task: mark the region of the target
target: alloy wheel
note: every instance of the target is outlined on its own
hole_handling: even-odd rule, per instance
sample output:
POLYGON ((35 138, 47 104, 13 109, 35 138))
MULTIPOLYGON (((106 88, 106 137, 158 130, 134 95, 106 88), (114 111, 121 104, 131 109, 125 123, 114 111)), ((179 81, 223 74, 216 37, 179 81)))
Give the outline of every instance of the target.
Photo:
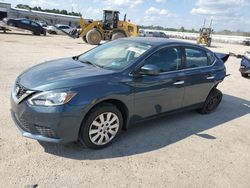
POLYGON ((89 130, 89 137, 92 143, 96 144, 97 145, 104 145, 110 142, 116 135, 119 129, 120 124, 119 123, 119 119, 117 115, 115 113, 111 112, 106 112, 97 116, 93 122, 92 122, 90 127, 89 130))

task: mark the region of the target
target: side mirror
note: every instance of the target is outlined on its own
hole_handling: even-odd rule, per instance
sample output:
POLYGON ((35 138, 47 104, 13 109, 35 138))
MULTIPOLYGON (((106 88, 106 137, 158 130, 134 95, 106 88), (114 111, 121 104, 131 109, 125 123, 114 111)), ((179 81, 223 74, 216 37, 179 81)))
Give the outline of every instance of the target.
POLYGON ((160 68, 154 65, 153 65, 147 64, 149 65, 145 65, 140 68, 139 73, 139 74, 144 75, 154 76, 158 76, 160 73, 160 68))

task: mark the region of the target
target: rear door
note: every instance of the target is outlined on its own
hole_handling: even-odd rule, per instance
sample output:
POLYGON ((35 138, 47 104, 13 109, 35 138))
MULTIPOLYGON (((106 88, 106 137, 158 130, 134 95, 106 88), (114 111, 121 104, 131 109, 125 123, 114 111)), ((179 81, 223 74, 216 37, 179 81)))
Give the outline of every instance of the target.
POLYGON ((185 94, 183 102, 183 107, 185 107, 204 102, 210 91, 214 86, 215 84, 215 70, 213 69, 213 65, 215 61, 214 55, 200 48, 192 47, 185 47, 184 49, 185 61, 185 65, 184 71, 186 76, 185 83, 185 94))
POLYGON ((181 71, 182 67, 182 50, 178 47, 168 47, 161 49, 156 52, 148 58, 146 59, 144 64, 151 64, 157 66, 161 69, 160 75, 156 76, 143 75, 137 78, 134 78, 135 87, 134 102, 135 108, 134 106, 135 113, 137 118, 142 118, 181 108, 184 95, 184 73, 181 71))

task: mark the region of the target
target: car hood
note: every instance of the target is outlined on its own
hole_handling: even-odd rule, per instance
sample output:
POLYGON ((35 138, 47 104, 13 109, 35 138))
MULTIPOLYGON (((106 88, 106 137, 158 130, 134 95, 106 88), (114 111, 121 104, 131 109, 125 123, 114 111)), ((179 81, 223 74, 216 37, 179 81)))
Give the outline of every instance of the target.
POLYGON ((61 59, 47 62, 37 65, 25 71, 19 76, 17 80, 19 84, 20 84, 26 88, 32 90, 50 90, 69 87, 75 87, 79 85, 85 84, 89 84, 100 81, 104 81, 110 77, 114 72, 114 71, 96 67, 95 66, 82 63, 71 58, 64 58, 66 59, 61 59))

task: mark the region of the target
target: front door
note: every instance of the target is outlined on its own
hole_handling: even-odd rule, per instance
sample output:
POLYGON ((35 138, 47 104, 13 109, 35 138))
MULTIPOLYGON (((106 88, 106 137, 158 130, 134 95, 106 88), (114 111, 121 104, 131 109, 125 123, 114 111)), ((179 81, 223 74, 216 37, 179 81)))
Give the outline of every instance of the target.
POLYGON ((161 72, 158 76, 142 75, 141 77, 135 78, 135 87, 134 106, 136 116, 138 119, 147 117, 169 111, 177 109, 182 107, 182 103, 184 95, 184 87, 185 79, 184 74, 179 70, 182 69, 182 55, 181 50, 177 47, 167 47, 169 48, 164 48, 157 51, 153 55, 146 59, 144 65, 148 64, 152 64, 160 68, 161 72))
POLYGON ((24 19, 19 22, 18 23, 18 27, 26 30, 30 30, 30 21, 25 19, 24 19))

